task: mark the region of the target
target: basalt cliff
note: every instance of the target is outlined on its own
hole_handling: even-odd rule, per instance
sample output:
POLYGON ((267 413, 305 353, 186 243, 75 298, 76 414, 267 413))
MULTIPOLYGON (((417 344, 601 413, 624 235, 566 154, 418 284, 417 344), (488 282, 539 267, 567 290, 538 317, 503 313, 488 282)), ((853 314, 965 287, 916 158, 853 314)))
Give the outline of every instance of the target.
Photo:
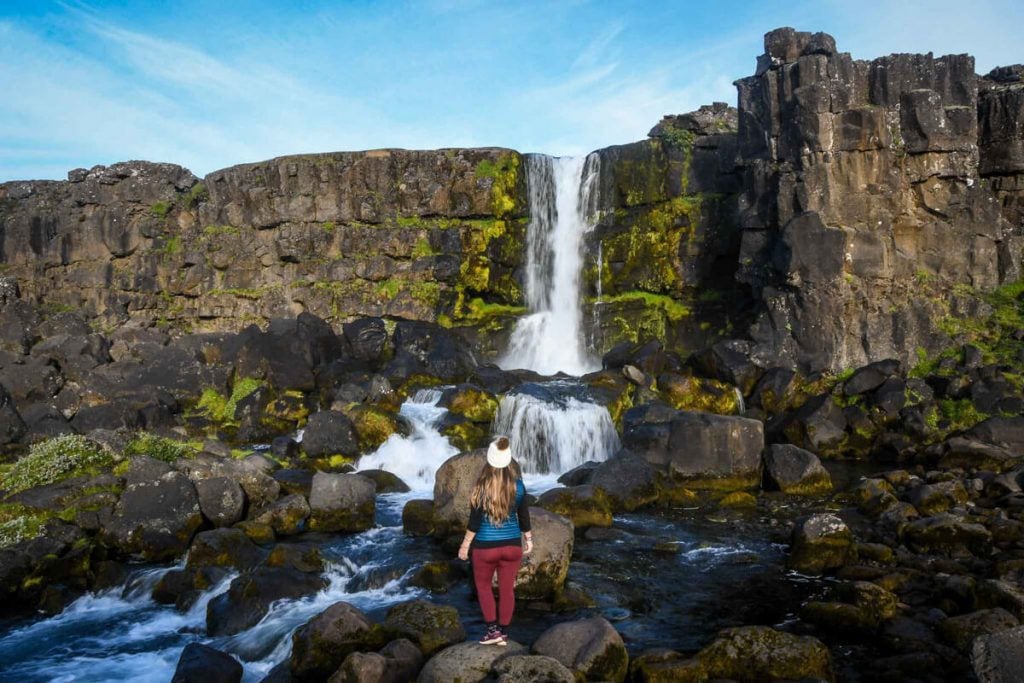
MULTIPOLYGON (((949 343, 944 318, 981 314, 985 304, 971 294, 1020 279, 1024 224, 1024 91, 1020 67, 1006 67, 978 77, 972 57, 897 54, 865 62, 838 51, 831 36, 780 29, 767 34, 755 75, 738 80, 738 109, 720 103, 661 121, 644 141, 600 150, 601 170, 597 228, 589 235, 584 269, 588 341, 598 354, 621 342, 656 335, 685 354, 726 337, 748 339, 755 356, 808 371, 845 368, 888 357, 908 360, 949 343)), ((101 330, 132 322, 183 331, 233 330, 306 311, 336 323, 367 316, 438 322, 465 332, 485 359, 499 352, 510 323, 523 309, 524 238, 529 209, 523 156, 514 150, 490 148, 428 151, 382 150, 284 157, 215 171, 202 179, 175 165, 134 161, 70 172, 67 182, 31 181, 0 184, 0 258, 5 276, 16 280, 23 296, 48 311, 84 311, 101 330)))

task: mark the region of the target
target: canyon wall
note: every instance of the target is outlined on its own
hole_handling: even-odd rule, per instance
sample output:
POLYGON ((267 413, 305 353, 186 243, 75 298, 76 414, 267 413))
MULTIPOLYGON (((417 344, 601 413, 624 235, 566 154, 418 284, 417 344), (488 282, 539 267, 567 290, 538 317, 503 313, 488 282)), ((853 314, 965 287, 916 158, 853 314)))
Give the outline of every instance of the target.
MULTIPOLYGON (((780 29, 767 34, 755 75, 738 81, 738 109, 719 104, 661 121, 644 141, 598 150, 602 169, 594 229, 586 238, 583 303, 590 345, 599 353, 622 341, 655 336, 686 353, 727 337, 748 338, 763 363, 836 370, 891 356, 906 360, 948 344, 943 319, 980 312, 985 304, 971 293, 1020 279, 1024 218, 1024 91, 1020 67, 1001 67, 982 79, 969 56, 895 55, 863 62, 837 50, 831 36, 780 29)), ((71 171, 68 180, 0 183, 0 275, 17 280, 22 296, 50 312, 83 311, 98 330, 154 324, 175 332, 230 330, 308 311, 336 324, 365 316, 433 321, 461 331, 484 359, 500 352, 513 319, 523 312, 523 258, 529 207, 522 155, 514 150, 490 148, 428 151, 383 150, 285 157, 216 171, 201 180, 176 165, 135 162, 71 171)))

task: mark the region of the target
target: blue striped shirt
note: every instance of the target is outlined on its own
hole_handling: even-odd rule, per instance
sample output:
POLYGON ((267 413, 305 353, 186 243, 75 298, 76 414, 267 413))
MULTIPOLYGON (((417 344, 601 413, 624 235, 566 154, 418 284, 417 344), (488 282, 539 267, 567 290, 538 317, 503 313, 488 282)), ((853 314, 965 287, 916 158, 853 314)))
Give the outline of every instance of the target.
POLYGON ((471 546, 480 548, 499 547, 509 545, 519 545, 521 534, 530 531, 530 522, 528 505, 526 505, 526 489, 520 478, 516 483, 516 494, 507 518, 500 525, 496 525, 481 507, 475 507, 471 509, 470 518, 467 528, 476 534, 471 546))

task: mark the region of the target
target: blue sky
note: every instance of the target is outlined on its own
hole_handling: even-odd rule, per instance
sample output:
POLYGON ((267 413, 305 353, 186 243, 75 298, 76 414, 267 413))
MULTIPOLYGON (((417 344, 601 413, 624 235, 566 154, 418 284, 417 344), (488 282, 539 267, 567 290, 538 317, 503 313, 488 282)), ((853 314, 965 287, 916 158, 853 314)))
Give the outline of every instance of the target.
POLYGON ((784 25, 832 33, 840 49, 865 59, 895 52, 972 53, 982 74, 996 65, 1024 62, 1019 32, 1024 22, 1024 3, 957 0, 858 2, 654 2, 430 0, 415 2, 252 2, 179 0, 173 3, 0 0, 0 180, 66 177, 67 170, 135 158, 178 163, 201 175, 222 167, 286 154, 395 147, 507 146, 523 151, 569 155, 639 139, 665 114, 685 112, 718 99, 735 104, 734 80, 752 73, 765 31, 784 25))

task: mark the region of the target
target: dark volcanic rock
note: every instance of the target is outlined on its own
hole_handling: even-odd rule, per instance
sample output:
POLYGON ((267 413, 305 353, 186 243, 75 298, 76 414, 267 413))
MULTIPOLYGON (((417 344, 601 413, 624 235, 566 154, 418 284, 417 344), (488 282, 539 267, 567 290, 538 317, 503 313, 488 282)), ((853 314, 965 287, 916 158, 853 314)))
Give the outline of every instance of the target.
POLYGON ((214 637, 232 635, 248 629, 257 624, 266 614, 273 602, 283 599, 296 599, 314 594, 327 586, 327 580, 316 574, 305 573, 292 568, 260 566, 234 579, 228 591, 212 599, 207 607, 207 633, 214 637))
POLYGON ((622 639, 609 622, 601 617, 594 618, 562 623, 548 629, 534 643, 532 649, 535 653, 552 657, 584 679, 622 682, 628 670, 628 656, 622 639))
POLYGON ((362 476, 354 474, 334 474, 317 472, 313 479, 309 502, 310 512, 309 527, 315 531, 337 531, 352 532, 366 530, 374 525, 376 487, 373 481, 362 476))
POLYGON ((200 643, 189 643, 183 650, 178 663, 171 683, 237 683, 242 680, 243 670, 242 665, 230 655, 200 643))
POLYGON ((359 448, 356 431, 350 419, 342 413, 334 411, 321 411, 311 415, 303 433, 302 448, 307 454, 313 457, 336 455, 343 455, 349 457, 359 456, 359 448))

